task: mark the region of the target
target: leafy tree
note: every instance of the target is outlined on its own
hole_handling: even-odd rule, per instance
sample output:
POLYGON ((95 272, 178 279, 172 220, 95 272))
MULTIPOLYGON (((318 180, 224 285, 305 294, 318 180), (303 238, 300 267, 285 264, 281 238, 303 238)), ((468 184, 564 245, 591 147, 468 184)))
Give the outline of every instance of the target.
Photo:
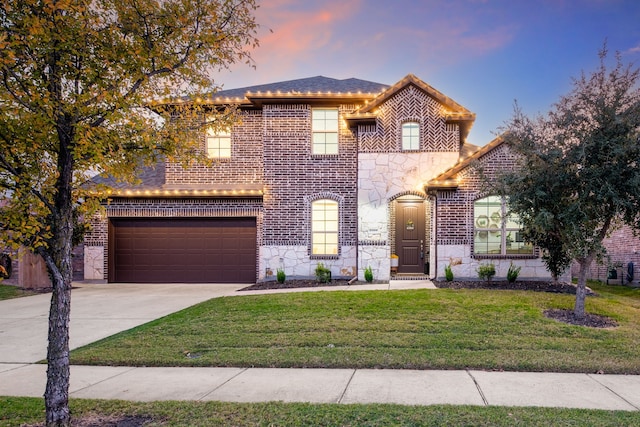
POLYGON ((499 181, 499 191, 509 196, 510 210, 518 214, 522 221, 527 239, 544 250, 544 261, 554 276, 560 275, 574 259, 580 266, 574 313, 577 318, 585 317, 586 277, 592 261, 605 253, 602 241, 618 222, 623 222, 636 229, 640 228, 640 91, 638 84, 640 70, 622 62, 620 54, 616 54, 615 67, 607 67, 607 45, 599 52, 600 64, 595 72, 573 80, 573 90, 558 101, 547 115, 530 119, 517 108, 504 136, 508 145, 520 156, 518 167, 504 174, 499 181))
MULTIPOLYGON (((53 289, 49 318, 48 365, 45 399, 47 425, 68 425, 69 349, 69 322, 72 273, 71 254, 74 237, 83 234, 79 218, 90 214, 99 204, 81 186, 92 175, 101 171, 122 179, 130 179, 141 162, 150 163, 160 156, 176 159, 195 158, 201 150, 193 132, 202 121, 198 98, 186 109, 179 99, 168 108, 153 108, 157 114, 151 114, 150 103, 178 93, 182 95, 209 92, 216 88, 212 73, 238 61, 251 62, 249 50, 257 45, 254 0, 0 0, 0 197, 5 204, 0 211, 0 223, 5 239, 15 247, 21 244, 42 256, 52 281, 53 289), (171 114, 192 115, 183 121, 171 120, 171 114)), ((230 114, 215 122, 224 127, 230 114)))

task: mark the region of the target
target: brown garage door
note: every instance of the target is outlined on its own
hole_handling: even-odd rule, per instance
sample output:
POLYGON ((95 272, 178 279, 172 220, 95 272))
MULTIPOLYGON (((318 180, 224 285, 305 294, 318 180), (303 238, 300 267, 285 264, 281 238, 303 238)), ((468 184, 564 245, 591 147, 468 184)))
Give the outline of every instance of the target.
POLYGON ((111 218, 109 226, 109 282, 159 283, 254 283, 256 276, 256 218, 198 218, 176 219, 126 218, 111 218))

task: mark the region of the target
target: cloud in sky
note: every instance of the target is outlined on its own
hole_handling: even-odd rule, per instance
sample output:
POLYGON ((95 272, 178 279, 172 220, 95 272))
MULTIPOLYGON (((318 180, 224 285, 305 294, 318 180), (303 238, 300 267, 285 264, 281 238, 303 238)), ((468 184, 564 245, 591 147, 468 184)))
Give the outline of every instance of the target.
POLYGON ((301 62, 313 61, 317 54, 326 50, 333 50, 335 41, 339 37, 340 25, 347 25, 362 8, 362 0, 350 1, 332 0, 312 2, 301 2, 293 0, 274 0, 264 2, 258 11, 257 20, 264 27, 271 31, 260 36, 260 48, 255 52, 254 57, 258 66, 272 76, 294 68, 301 62))
POLYGON ((488 5, 483 1, 475 1, 463 7, 456 2, 397 0, 393 2, 373 0, 318 0, 313 2, 297 0, 269 0, 262 2, 256 17, 261 26, 260 47, 253 53, 261 83, 286 78, 306 77, 321 74, 337 77, 359 76, 366 79, 378 69, 394 67, 404 73, 455 65, 483 55, 487 55, 511 42, 515 29, 513 24, 488 25, 481 20, 488 5))
POLYGON ((631 61, 640 57, 640 2, 636 0, 538 0, 534 2, 506 0, 261 0, 255 19, 261 26, 259 33, 260 47, 252 52, 257 69, 238 64, 217 77, 225 88, 235 88, 320 75, 338 78, 354 77, 392 85, 408 73, 413 73, 479 115, 470 137, 482 144, 494 136, 490 134, 510 115, 514 98, 530 112, 543 111, 562 93, 569 89, 570 78, 584 69, 589 70, 597 63, 597 52, 606 38, 611 51, 619 50, 631 61))

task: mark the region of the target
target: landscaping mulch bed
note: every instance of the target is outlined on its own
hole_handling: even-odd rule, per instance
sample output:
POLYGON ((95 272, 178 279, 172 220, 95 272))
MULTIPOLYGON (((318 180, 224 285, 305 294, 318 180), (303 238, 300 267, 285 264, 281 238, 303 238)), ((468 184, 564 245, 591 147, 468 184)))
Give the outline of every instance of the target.
POLYGON ((573 310, 563 309, 549 309, 544 312, 545 316, 552 319, 565 323, 596 328, 608 328, 617 327, 618 323, 614 320, 608 317, 594 314, 586 313, 584 318, 580 319, 576 318, 573 310))
MULTIPOLYGON (((559 282, 555 283, 551 281, 516 281, 512 283, 505 281, 493 281, 489 283, 486 281, 457 281, 433 281, 434 285, 439 288, 462 289, 480 289, 503 290, 519 290, 543 292, 576 294, 576 285, 565 282, 559 282)), ((596 295, 591 289, 587 288, 587 295, 596 295)))
MULTIPOLYGON (((350 283, 346 280, 333 280, 327 283, 321 283, 315 280, 287 280, 283 283, 279 283, 276 281, 268 281, 260 282, 250 286, 241 289, 238 291, 249 291, 262 290, 281 289, 307 288, 314 287, 341 286, 346 286, 350 283)), ((360 283, 362 282, 355 282, 354 285, 360 283)))

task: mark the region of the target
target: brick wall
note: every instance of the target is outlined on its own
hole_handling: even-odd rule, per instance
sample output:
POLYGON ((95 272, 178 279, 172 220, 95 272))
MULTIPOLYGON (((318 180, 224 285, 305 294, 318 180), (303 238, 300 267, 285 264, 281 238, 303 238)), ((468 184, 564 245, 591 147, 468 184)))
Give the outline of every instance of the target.
POLYGON ((498 172, 515 166, 515 157, 506 144, 501 144, 481 157, 474 163, 457 174, 458 190, 437 191, 435 240, 431 242, 437 252, 435 274, 441 279, 444 275, 444 266, 450 264, 456 278, 477 278, 477 268, 479 264, 486 262, 494 263, 497 273, 495 278, 504 278, 509 265, 513 262, 522 268, 520 278, 538 278, 549 279, 549 274, 537 253, 533 255, 494 255, 489 260, 487 256, 476 257, 473 253, 474 231, 474 201, 490 194, 486 190, 485 178, 495 177, 498 172))
MULTIPOLYGON (((310 217, 310 203, 320 198, 329 198, 339 202, 340 226, 339 246, 350 246, 355 244, 357 236, 356 184, 357 168, 357 145, 354 135, 346 126, 344 120, 340 119, 339 140, 339 154, 322 156, 312 155, 311 138, 311 105, 295 104, 293 105, 265 105, 263 110, 264 128, 264 140, 263 144, 265 193, 264 198, 264 244, 274 246, 286 246, 309 245, 310 217)), ((355 109, 353 105, 344 105, 339 107, 340 114, 355 109)))
MULTIPOLYGON (((625 225, 619 227, 612 231, 608 237, 604 239, 603 243, 607 251, 607 257, 600 261, 594 261, 591 266, 587 277, 591 279, 605 281, 607 280, 609 267, 613 264, 616 264, 618 279, 624 276, 624 282, 629 284, 627 273, 628 264, 633 262, 633 279, 632 284, 637 286, 640 282, 640 237, 635 236, 632 229, 625 225)), ((575 262, 571 267, 571 276, 576 277, 579 271, 579 265, 575 262)))
MULTIPOLYGON (((241 122, 233 126, 231 136, 232 156, 228 159, 222 159, 215 161, 213 166, 198 164, 185 168, 180 164, 168 163, 166 167, 166 183, 170 185, 177 184, 263 184, 262 139, 263 123, 261 110, 243 110, 240 116, 241 122)), ((203 151, 206 145, 206 136, 203 130, 201 138, 203 151)))
POLYGON ((506 144, 502 144, 480 158, 474 166, 466 168, 458 174, 459 186, 456 191, 438 191, 437 213, 438 223, 438 229, 437 244, 461 244, 468 245, 473 243, 473 209, 475 200, 486 196, 486 185, 477 168, 482 168, 484 174, 487 178, 495 177, 498 172, 515 165, 515 159, 512 152, 506 144))

